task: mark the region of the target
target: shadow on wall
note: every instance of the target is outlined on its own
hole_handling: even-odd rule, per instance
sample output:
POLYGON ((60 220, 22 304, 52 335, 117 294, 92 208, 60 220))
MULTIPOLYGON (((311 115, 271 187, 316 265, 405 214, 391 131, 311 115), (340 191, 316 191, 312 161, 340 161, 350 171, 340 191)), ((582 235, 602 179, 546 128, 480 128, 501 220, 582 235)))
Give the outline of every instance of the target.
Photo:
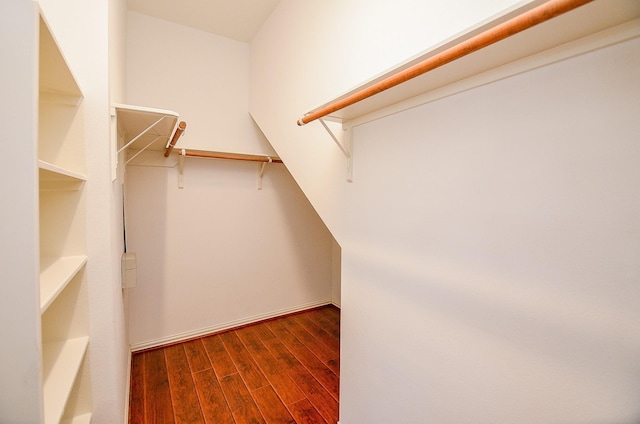
POLYGON ((126 251, 135 253, 137 281, 135 287, 127 289, 129 326, 129 343, 142 331, 149 331, 150 327, 163 328, 167 316, 162 309, 166 302, 162 284, 165 280, 166 268, 165 254, 167 250, 167 231, 168 225, 166 168, 159 168, 128 166, 125 174, 123 190, 124 194, 126 251), (146 318, 140 321, 141 316, 146 318))
POLYGON ((279 223, 279 232, 288 245, 295 247, 290 252, 292 261, 296 269, 297 290, 318 292, 322 296, 318 300, 334 301, 333 287, 336 283, 334 273, 334 247, 337 243, 311 204, 284 165, 269 166, 264 175, 265 190, 273 191, 274 196, 274 208, 280 216, 279 223))

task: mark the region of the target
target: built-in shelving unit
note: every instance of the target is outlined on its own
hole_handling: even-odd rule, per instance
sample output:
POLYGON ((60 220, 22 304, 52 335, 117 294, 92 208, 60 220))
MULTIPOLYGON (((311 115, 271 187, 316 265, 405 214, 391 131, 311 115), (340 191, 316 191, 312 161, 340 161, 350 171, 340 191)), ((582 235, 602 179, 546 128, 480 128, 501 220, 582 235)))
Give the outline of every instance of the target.
POLYGON ((85 141, 82 94, 44 18, 40 16, 39 59, 38 143, 40 268, 39 309, 41 317, 43 423, 76 422, 90 422, 91 399, 87 352, 89 344, 88 295, 85 267, 87 262, 84 184, 86 180, 85 141))

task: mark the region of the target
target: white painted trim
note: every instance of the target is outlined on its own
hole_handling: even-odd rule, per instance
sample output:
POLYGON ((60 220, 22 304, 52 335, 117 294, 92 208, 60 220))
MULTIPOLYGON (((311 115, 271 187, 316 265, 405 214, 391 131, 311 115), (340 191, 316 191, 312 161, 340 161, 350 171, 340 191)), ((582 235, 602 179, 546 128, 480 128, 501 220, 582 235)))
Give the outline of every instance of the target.
POLYGON ((515 61, 464 79, 456 81, 414 97, 360 116, 348 121, 352 127, 354 127, 438 100, 532 70, 629 40, 640 36, 640 18, 625 23, 527 57, 515 61))
POLYGON ((130 348, 131 352, 134 352, 188 340, 246 325, 288 314, 304 311, 304 310, 332 304, 332 299, 327 299, 296 306, 241 319, 217 325, 153 340, 140 343, 132 344, 130 348))
POLYGON ((129 422, 130 395, 131 379, 131 374, 132 354, 131 349, 128 353, 127 364, 127 374, 126 378, 125 397, 124 411, 123 424, 128 424, 129 422))
POLYGON ((333 299, 331 303, 331 304, 339 309, 341 309, 341 305, 338 303, 336 303, 333 299))

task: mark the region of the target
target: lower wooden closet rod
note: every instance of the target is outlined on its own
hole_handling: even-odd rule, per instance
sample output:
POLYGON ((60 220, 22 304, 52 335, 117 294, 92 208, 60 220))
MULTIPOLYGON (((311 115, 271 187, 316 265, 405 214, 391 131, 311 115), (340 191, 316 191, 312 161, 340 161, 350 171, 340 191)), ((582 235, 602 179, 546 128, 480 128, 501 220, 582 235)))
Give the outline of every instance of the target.
POLYGON ((211 158, 225 159, 238 160, 259 162, 263 162, 282 163, 282 161, 279 157, 254 155, 240 154, 229 153, 215 152, 192 150, 187 150, 183 150, 185 156, 211 158))

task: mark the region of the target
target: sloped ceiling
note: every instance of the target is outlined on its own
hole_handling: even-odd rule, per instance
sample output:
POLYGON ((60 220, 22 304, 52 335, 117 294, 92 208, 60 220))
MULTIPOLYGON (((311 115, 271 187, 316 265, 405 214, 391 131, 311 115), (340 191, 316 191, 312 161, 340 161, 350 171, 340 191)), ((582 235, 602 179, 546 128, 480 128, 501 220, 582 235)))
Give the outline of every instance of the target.
POLYGON ((168 21, 191 27, 229 38, 248 43, 253 37, 276 6, 279 0, 128 0, 128 9, 168 21))

